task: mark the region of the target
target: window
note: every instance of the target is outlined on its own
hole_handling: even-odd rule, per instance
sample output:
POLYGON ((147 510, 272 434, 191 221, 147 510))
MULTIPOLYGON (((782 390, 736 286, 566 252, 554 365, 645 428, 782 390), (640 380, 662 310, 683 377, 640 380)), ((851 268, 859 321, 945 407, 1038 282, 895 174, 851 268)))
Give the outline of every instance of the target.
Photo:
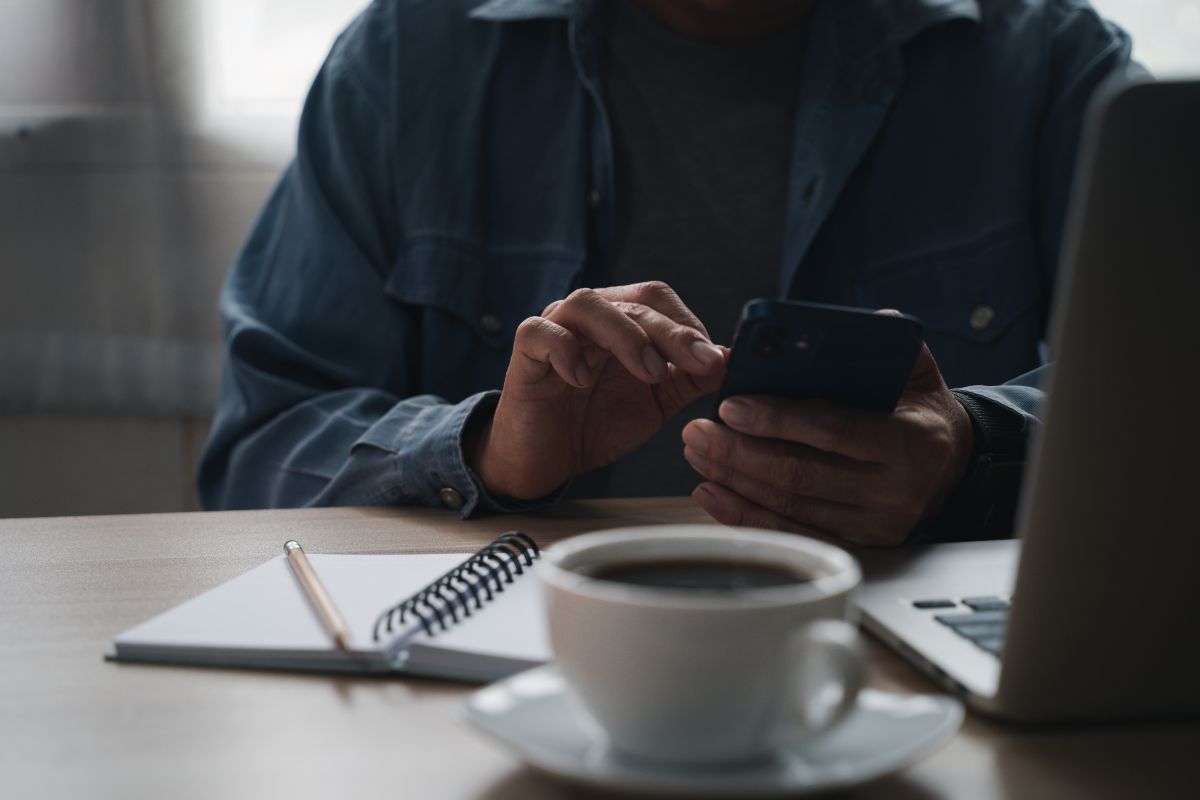
POLYGON ((1200 74, 1200 0, 1093 0, 1093 4, 1101 14, 1119 24, 1132 35, 1134 42, 1134 57, 1160 77, 1182 74, 1200 74))
POLYGON ((206 85, 202 97, 202 114, 297 114, 307 89, 337 34, 348 25, 365 4, 364 0, 204 0, 194 5, 199 17, 200 72, 206 85))

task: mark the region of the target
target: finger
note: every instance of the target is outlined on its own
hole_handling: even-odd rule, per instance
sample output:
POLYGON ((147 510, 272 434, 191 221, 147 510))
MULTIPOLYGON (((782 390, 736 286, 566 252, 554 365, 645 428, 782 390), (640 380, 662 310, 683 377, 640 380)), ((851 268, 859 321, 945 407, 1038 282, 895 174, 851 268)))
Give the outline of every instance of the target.
POLYGON ((564 381, 573 386, 583 388, 591 383, 592 373, 584 357, 578 338, 568 330, 545 318, 536 316, 525 319, 518 327, 515 335, 513 355, 510 361, 506 382, 511 378, 525 384, 534 383, 544 378, 551 369, 564 381))
POLYGON ((723 473, 719 478, 711 468, 711 462, 688 448, 684 450, 685 458, 692 467, 704 477, 717 484, 729 489, 744 498, 791 521, 823 530, 843 538, 853 540, 867 521, 867 513, 860 507, 795 494, 783 486, 754 479, 742 473, 723 473))
POLYGON ((861 461, 883 463, 897 448, 899 434, 892 414, 854 409, 821 400, 780 398, 763 395, 745 395, 728 399, 722 403, 718 411, 721 420, 735 430, 755 436, 779 439, 806 445, 861 461))
POLYGON ((713 394, 720 386, 725 373, 724 364, 717 370, 711 373, 698 375, 690 373, 673 364, 668 364, 668 378, 657 386, 657 394, 664 417, 671 417, 702 397, 713 394))
POLYGON ((669 285, 661 281, 650 281, 624 286, 603 288, 595 290, 611 300, 638 303, 652 308, 679 323, 700 331, 706 339, 712 340, 705 326, 669 285))
POLYGON ((724 367, 725 357, 720 348, 710 342, 705 334, 696 328, 678 322, 648 305, 617 300, 614 305, 632 319, 647 333, 657 350, 670 361, 692 374, 710 374, 724 367))
POLYGON ((750 527, 799 533, 829 540, 830 536, 827 532, 788 519, 768 509, 761 507, 732 491, 711 482, 704 482, 697 486, 691 495, 706 513, 722 524, 739 527, 750 527))
POLYGON ((697 486, 692 495, 699 505, 716 520, 730 526, 763 528, 800 534, 839 545, 884 546, 895 546, 904 542, 907 532, 887 527, 879 518, 866 515, 861 526, 850 531, 844 536, 828 530, 786 517, 758 504, 736 492, 714 483, 706 482, 697 486))
POLYGON ((610 301, 592 289, 579 289, 558 304, 549 317, 552 321, 586 338, 599 347, 613 354, 629 373, 649 383, 656 383, 667 376, 667 364, 652 344, 649 335, 633 320, 610 301))
POLYGON ((717 369, 713 372, 697 375, 679 371, 681 379, 686 378, 688 387, 694 394, 693 399, 716 392, 723 382, 726 372, 729 355, 727 348, 721 348, 721 355, 722 359, 717 369))
MULTIPOLYGON (((661 353, 671 362, 678 364, 691 374, 709 375, 722 369, 727 359, 727 348, 712 344, 704 327, 683 305, 682 312, 673 317, 648 305, 625 300, 620 298, 637 296, 636 287, 617 287, 593 290, 610 301, 642 326, 661 353)), ((562 304, 562 300, 552 302, 543 311, 541 316, 550 317, 562 304)))
POLYGON ((819 499, 852 506, 876 506, 879 498, 884 471, 879 465, 850 459, 840 455, 785 441, 748 435, 704 419, 696 419, 684 428, 685 457, 691 451, 694 457, 705 461, 705 469, 698 469, 705 477, 741 491, 735 483, 743 477, 755 482, 778 487, 792 495, 819 499))

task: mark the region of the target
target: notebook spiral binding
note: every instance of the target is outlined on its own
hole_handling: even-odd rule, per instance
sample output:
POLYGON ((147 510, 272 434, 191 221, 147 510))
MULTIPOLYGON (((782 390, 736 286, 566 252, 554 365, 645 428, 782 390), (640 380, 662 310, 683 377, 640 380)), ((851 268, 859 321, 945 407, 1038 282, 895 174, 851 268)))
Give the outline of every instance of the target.
POLYGON ((437 629, 446 630, 453 624, 472 615, 472 602, 476 611, 526 571, 540 555, 539 546, 530 536, 518 531, 503 533, 460 564, 413 595, 382 612, 374 623, 373 640, 377 642, 385 635, 393 633, 397 625, 402 626, 412 617, 418 620, 426 633, 432 636, 437 629))

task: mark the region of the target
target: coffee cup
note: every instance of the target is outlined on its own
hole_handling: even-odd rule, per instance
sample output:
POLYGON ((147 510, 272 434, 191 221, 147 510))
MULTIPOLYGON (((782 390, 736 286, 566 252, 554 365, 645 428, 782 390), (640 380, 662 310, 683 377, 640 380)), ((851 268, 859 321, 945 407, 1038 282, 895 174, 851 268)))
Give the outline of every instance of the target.
POLYGON ((580 535, 548 548, 537 571, 545 589, 551 646, 576 710, 599 725, 613 750, 626 756, 682 765, 717 765, 770 757, 784 742, 802 741, 833 726, 852 709, 865 672, 855 627, 849 624, 851 594, 862 578, 856 561, 842 549, 801 536, 749 529, 686 525, 628 528, 580 535))

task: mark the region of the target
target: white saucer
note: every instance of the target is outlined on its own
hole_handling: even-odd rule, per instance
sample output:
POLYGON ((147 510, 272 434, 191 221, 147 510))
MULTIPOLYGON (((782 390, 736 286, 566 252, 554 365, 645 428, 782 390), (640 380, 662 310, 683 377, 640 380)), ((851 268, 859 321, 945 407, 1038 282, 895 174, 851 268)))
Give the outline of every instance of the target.
POLYGON ((953 737, 963 720, 962 704, 947 696, 898 694, 872 690, 861 691, 856 708, 840 725, 821 737, 786 746, 776 757, 742 767, 719 769, 684 769, 625 759, 610 751, 602 733, 588 720, 582 720, 569 705, 564 679, 551 664, 523 672, 473 693, 465 702, 466 719, 478 729, 500 741, 530 766, 569 780, 607 788, 669 795, 766 797, 812 793, 859 784, 892 772, 923 758, 953 737))

